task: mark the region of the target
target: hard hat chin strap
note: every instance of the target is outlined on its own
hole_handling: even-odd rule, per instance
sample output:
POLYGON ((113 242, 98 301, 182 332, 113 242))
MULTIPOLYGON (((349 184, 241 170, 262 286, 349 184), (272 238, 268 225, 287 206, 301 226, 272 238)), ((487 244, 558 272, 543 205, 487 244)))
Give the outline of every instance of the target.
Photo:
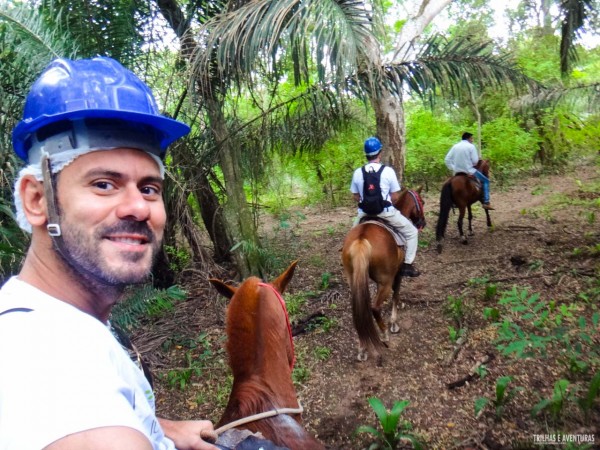
POLYGON ((47 207, 48 219, 47 229, 50 236, 52 236, 60 249, 62 246, 62 239, 56 239, 61 237, 61 231, 56 203, 56 198, 50 163, 49 155, 46 153, 42 156, 41 163, 42 173, 47 207))

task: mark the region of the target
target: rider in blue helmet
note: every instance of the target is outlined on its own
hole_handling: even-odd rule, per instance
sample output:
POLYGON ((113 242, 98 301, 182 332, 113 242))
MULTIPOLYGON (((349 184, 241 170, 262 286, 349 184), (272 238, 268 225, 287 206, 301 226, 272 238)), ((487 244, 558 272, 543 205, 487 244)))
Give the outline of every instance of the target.
POLYGON ((5 369, 0 371, 0 449, 68 449, 91 448, 138 449, 209 449, 216 448, 202 438, 215 439, 212 422, 204 420, 174 421, 157 418, 151 384, 113 335, 108 318, 127 286, 147 281, 163 236, 167 216, 162 197, 164 169, 162 160, 169 145, 190 131, 187 125, 162 115, 148 86, 113 59, 100 57, 75 61, 59 59, 51 63, 33 85, 26 101, 23 119, 13 131, 14 151, 26 162, 14 186, 19 225, 32 232, 31 243, 20 274, 10 279, 0 290, 0 341, 11 345, 0 345, 0 360, 5 369))
POLYGON ((354 199, 358 205, 357 215, 354 224, 358 224, 361 219, 370 216, 376 216, 382 218, 394 229, 398 232, 406 243, 405 259, 401 269, 401 275, 411 277, 415 277, 421 275, 413 263, 416 256, 418 244, 418 231, 411 221, 402 215, 393 205, 398 199, 401 188, 395 172, 392 168, 381 163, 382 149, 382 142, 376 137, 368 137, 364 143, 364 148, 367 164, 354 171, 350 188, 354 199))

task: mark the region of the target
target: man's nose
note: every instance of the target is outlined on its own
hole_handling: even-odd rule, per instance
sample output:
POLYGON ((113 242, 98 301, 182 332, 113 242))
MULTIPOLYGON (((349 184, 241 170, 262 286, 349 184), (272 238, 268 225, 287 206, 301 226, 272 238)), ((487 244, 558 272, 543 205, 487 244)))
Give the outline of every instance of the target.
POLYGON ((151 209, 148 201, 136 186, 126 188, 121 199, 120 203, 117 208, 117 214, 119 218, 140 221, 144 221, 149 219, 151 209))

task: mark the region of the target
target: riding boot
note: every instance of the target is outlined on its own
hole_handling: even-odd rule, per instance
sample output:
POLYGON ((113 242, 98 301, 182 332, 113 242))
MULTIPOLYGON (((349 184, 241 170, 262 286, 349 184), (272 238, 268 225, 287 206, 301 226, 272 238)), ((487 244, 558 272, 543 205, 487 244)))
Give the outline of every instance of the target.
POLYGON ((400 274, 402 275, 400 276, 411 277, 417 277, 421 274, 420 273, 412 264, 403 263, 400 274))
POLYGON ((486 210, 495 210, 495 208, 494 208, 489 204, 491 203, 482 203, 482 208, 486 210))

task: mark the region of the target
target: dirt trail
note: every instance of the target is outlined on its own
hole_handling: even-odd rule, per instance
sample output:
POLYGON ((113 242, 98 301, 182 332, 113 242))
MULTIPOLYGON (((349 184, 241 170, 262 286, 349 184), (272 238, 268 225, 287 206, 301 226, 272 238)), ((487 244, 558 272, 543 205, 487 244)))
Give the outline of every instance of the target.
MULTIPOLYGON (((439 191, 424 193, 428 224, 422 236, 416 262, 423 275, 403 282, 401 297, 404 303, 400 333, 391 337, 390 348, 384 352, 383 367, 377 367, 373 358, 362 364, 356 361, 356 342, 348 300, 349 293, 342 276, 339 250, 355 212, 351 207, 343 207, 325 211, 302 210, 303 217, 291 230, 272 232, 278 222, 272 221, 263 227, 300 263, 288 291, 292 294, 314 290, 303 310, 304 316, 321 311, 327 318, 327 324, 295 338, 300 365, 310 374, 299 383, 298 392, 305 409, 305 423, 330 449, 355 449, 368 447, 368 435, 353 435, 359 425, 377 426, 375 415, 368 404, 368 398, 374 396, 382 399, 389 409, 394 401, 409 400, 410 404, 403 415, 428 448, 513 448, 517 445, 533 446, 532 435, 547 432, 544 424, 530 418, 529 412, 541 395, 549 395, 556 380, 565 374, 554 360, 514 360, 500 355, 494 343, 495 329, 482 316, 483 307, 496 305, 484 299, 485 283, 497 285, 498 292, 509 290, 513 285, 528 286, 529 292, 539 292, 544 299, 572 303, 578 294, 589 289, 590 277, 598 276, 599 264, 598 255, 572 259, 573 249, 597 244, 600 240, 598 207, 594 217, 577 205, 577 200, 591 198, 579 186, 600 180, 600 169, 593 167, 580 167, 568 174, 532 178, 502 191, 492 185, 492 230, 486 230, 484 213, 478 205, 474 207, 474 235, 466 246, 459 243, 455 215, 451 214, 443 254, 436 253, 434 231, 437 216, 439 191), (506 375, 514 376, 514 386, 525 386, 497 422, 489 412, 475 419, 474 404, 476 398, 493 396, 496 378, 506 375), (449 337, 449 326, 458 327, 447 312, 448 296, 461 299, 465 310, 462 326, 468 330, 466 341, 452 360, 454 346, 449 337), (447 384, 465 377, 476 362, 487 355, 494 358, 486 364, 487 375, 456 389, 448 389, 447 384), (559 196, 569 206, 557 206, 559 196), (314 355, 327 355, 323 360, 314 355), (321 289, 325 280, 328 289, 321 289)), ((196 388, 176 396, 172 390, 159 385, 159 410, 180 417, 217 414, 216 410, 192 402, 207 384, 199 383, 196 388)), ((210 335, 218 335, 222 329, 222 302, 217 307, 192 315, 210 335)), ((590 432, 590 426, 567 420, 562 426, 564 431, 573 433, 590 432)))

